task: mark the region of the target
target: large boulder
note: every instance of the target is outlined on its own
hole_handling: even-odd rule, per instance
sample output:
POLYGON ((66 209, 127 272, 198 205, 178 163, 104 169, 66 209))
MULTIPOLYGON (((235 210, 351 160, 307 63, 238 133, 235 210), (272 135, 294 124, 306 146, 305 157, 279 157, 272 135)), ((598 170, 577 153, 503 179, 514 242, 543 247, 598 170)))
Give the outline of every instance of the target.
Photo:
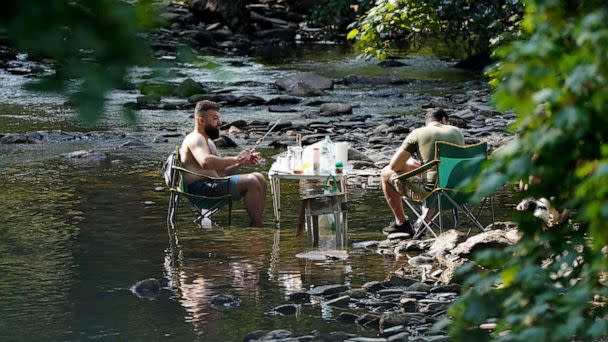
POLYGON ((331 90, 334 86, 334 82, 330 79, 326 77, 310 72, 305 72, 288 76, 280 79, 275 82, 275 84, 279 89, 284 90, 288 90, 298 83, 302 83, 311 88, 318 90, 331 90))
POLYGON ((174 95, 183 98, 187 98, 193 95, 200 94, 204 94, 208 92, 208 91, 201 83, 197 82, 190 78, 187 78, 178 85, 176 87, 174 90, 174 95))
POLYGON ((520 238, 517 229, 512 229, 510 230, 488 230, 471 237, 464 242, 455 247, 452 251, 451 254, 463 257, 468 257, 477 251, 488 248, 499 248, 515 244, 520 238))
POLYGON ((435 240, 427 253, 432 256, 436 256, 450 251, 455 248, 459 241, 460 235, 455 229, 451 229, 440 234, 435 240))

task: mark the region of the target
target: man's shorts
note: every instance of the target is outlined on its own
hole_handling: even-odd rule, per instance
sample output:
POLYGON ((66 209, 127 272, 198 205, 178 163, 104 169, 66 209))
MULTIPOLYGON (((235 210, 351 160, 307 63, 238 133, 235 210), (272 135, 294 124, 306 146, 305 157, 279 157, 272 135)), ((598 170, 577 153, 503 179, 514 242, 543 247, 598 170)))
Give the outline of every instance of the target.
POLYGON ((217 197, 227 195, 228 193, 232 194, 233 200, 239 200, 242 196, 237 186, 238 180, 238 175, 232 175, 229 180, 217 179, 207 179, 203 178, 192 183, 186 186, 187 192, 198 195, 212 197, 217 197), (230 184, 230 192, 228 188, 230 184))
POLYGON ((389 181, 393 186, 398 193, 407 197, 412 200, 422 203, 432 189, 426 182, 425 178, 419 176, 415 176, 405 179, 399 179, 400 174, 395 173, 397 172, 392 172, 389 178, 389 181))

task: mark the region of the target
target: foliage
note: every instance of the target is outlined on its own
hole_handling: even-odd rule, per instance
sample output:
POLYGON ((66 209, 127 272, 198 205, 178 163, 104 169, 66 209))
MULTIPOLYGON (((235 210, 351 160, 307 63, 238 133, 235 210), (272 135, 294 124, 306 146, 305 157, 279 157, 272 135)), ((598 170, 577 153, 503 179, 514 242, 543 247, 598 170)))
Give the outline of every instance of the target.
POLYGON ((496 89, 494 99, 501 110, 514 110, 519 117, 513 127, 518 134, 516 139, 498 152, 487 173, 492 176, 480 181, 480 194, 509 180, 514 182, 534 174, 541 182, 533 182, 522 196, 553 197, 553 204, 559 208, 568 208, 576 214, 577 225, 567 224, 547 229, 525 215, 518 219, 522 237, 518 244, 505 250, 488 252, 478 256, 476 260, 486 271, 469 274, 463 297, 448 311, 453 320, 449 330, 456 340, 548 341, 592 340, 608 334, 607 306, 608 290, 607 234, 608 210, 608 87, 608 10, 603 1, 532 0, 526 3, 526 12, 522 25, 527 38, 512 43, 496 51, 499 61, 489 74, 496 89), (480 324, 491 320, 497 321, 497 328, 489 335, 478 328, 480 324))
POLYGON ((55 67, 55 73, 31 85, 31 89, 51 92, 66 93, 79 112, 80 118, 87 124, 93 124, 104 112, 105 96, 107 92, 122 85, 124 77, 131 66, 150 62, 148 45, 141 33, 155 25, 155 8, 152 0, 141 0, 132 4, 119 0, 76 1, 53 0, 22 0, 3 3, 0 18, 0 30, 5 32, 11 43, 18 49, 26 52, 34 58, 51 60, 55 67))
POLYGON ((356 17, 355 7, 357 11, 364 12, 371 8, 373 1, 363 0, 328 0, 326 4, 314 6, 311 11, 308 20, 311 24, 328 29, 330 34, 337 35, 345 29, 349 23, 353 21, 356 17))
POLYGON ((501 37, 506 37, 505 33, 518 34, 518 22, 523 11, 523 4, 517 0, 500 1, 488 0, 378 0, 374 8, 352 25, 353 29, 348 34, 349 39, 356 39, 355 47, 367 55, 373 55, 381 58, 386 56, 387 50, 393 47, 395 42, 405 43, 411 47, 418 47, 425 34, 430 32, 441 33, 445 38, 446 43, 454 53, 463 53, 469 56, 480 54, 489 54, 492 43, 499 41, 501 37))
POLYGON ((504 0, 500 1, 494 0, 432 0, 428 2, 437 10, 437 14, 442 22, 442 30, 447 44, 453 51, 462 52, 469 56, 481 54, 490 54, 492 46, 499 42, 503 37, 510 40, 511 36, 519 34, 519 22, 523 13, 523 3, 518 0, 504 0))
POLYGON ((356 38, 355 47, 366 57, 375 56, 379 58, 386 58, 392 42, 396 40, 402 40, 412 44, 419 43, 420 34, 439 30, 440 22, 434 10, 427 1, 419 0, 378 0, 375 6, 356 22, 351 25, 352 30, 347 34, 347 39, 352 40, 356 38))

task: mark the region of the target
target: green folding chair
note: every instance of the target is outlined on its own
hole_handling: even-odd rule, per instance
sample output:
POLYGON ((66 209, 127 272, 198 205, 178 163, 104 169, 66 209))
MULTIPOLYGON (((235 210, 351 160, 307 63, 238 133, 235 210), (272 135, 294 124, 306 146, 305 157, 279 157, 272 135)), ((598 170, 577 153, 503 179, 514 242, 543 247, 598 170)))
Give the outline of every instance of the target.
POLYGON ((165 171, 165 178, 170 189, 170 197, 167 218, 167 227, 175 228, 177 221, 177 215, 181 196, 188 199, 197 214, 194 223, 201 224, 205 218, 209 218, 223 206, 228 205, 228 225, 231 225, 233 197, 230 194, 230 177, 211 177, 194 172, 183 167, 180 161, 179 150, 179 146, 173 154, 167 160, 164 167, 165 171), (217 196, 211 197, 188 193, 185 184, 183 174, 187 173, 211 180, 227 181, 228 185, 228 194, 221 196, 217 196))
MULTIPOLYGON (((443 229, 443 212, 447 210, 451 211, 454 229, 459 225, 458 212, 462 212, 481 232, 485 230, 478 217, 488 201, 491 209, 492 221, 494 223, 493 197, 483 198, 476 216, 471 210, 468 205, 473 193, 459 188, 463 180, 475 176, 481 172, 481 165, 487 158, 487 144, 483 142, 477 144, 464 146, 445 142, 435 142, 435 159, 410 172, 403 174, 398 178, 403 180, 415 176, 419 176, 436 167, 437 171, 437 182, 433 190, 423 199, 418 208, 413 200, 402 196, 404 202, 423 224, 413 238, 419 238, 428 229, 436 238, 437 234, 433 228, 438 228, 441 233, 443 229), (431 208, 437 211, 429 222, 425 221, 426 208, 431 208)), ((470 227, 467 236, 472 231, 470 227)))

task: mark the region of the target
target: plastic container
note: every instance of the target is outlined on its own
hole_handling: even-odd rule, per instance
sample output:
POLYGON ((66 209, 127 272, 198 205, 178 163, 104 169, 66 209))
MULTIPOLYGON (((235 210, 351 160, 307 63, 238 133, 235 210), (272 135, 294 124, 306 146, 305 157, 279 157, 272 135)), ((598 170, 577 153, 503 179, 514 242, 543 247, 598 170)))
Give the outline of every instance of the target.
POLYGON ((321 147, 320 170, 321 174, 334 174, 335 159, 334 152, 334 146, 329 136, 326 135, 321 147))
POLYGON ((313 151, 312 156, 312 168, 313 174, 319 174, 320 170, 320 166, 321 152, 320 148, 316 147, 311 151, 313 151))
POLYGON ((335 161, 338 162, 342 162, 344 166, 346 164, 348 160, 348 152, 350 145, 348 142, 337 142, 334 144, 335 148, 335 161))
POLYGON ((299 146, 290 146, 289 149, 291 150, 292 154, 291 165, 291 169, 292 173, 296 174, 300 174, 304 173, 303 162, 302 157, 303 153, 303 149, 299 146))

